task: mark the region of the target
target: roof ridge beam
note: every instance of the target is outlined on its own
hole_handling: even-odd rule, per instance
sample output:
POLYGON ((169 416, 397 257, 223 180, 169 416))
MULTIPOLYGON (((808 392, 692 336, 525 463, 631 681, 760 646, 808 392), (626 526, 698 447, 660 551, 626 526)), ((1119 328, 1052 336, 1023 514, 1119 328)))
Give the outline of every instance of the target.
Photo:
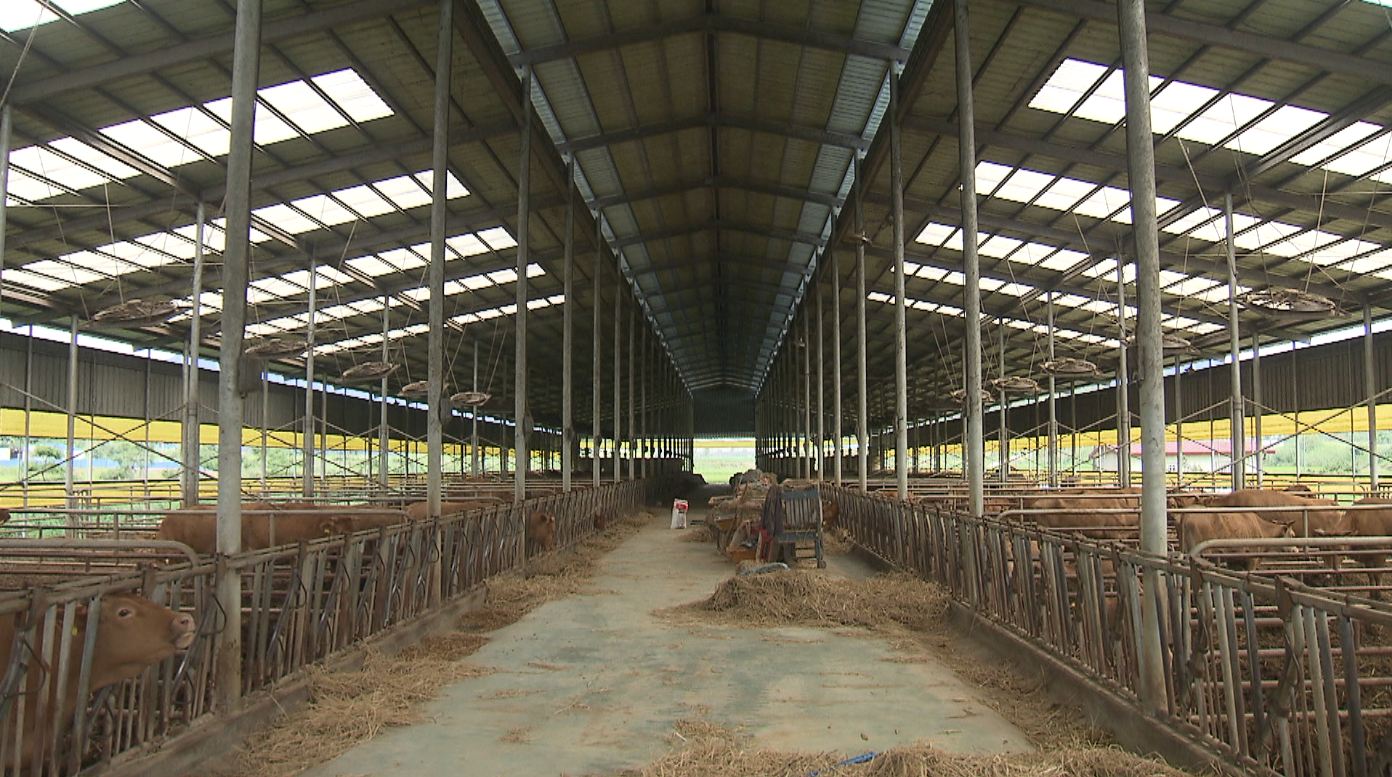
POLYGON ((684 193, 705 188, 731 189, 818 204, 827 207, 837 207, 841 203, 834 194, 814 192, 781 185, 754 181, 740 176, 704 176, 702 179, 665 185, 630 193, 623 193, 598 197, 588 203, 590 208, 606 208, 638 201, 684 193))
POLYGON ((575 58, 579 55, 661 40, 681 34, 728 32, 874 59, 904 62, 911 52, 901 46, 801 28, 796 28, 712 13, 708 13, 659 24, 547 46, 541 46, 509 55, 510 62, 517 67, 575 58))

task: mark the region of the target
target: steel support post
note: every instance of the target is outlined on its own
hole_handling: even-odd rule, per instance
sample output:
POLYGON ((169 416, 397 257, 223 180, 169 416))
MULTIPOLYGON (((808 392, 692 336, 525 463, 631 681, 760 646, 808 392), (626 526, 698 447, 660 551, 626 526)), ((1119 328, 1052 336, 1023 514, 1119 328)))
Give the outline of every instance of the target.
MULTIPOLYGON (((453 33, 453 4, 448 0, 442 0, 439 8, 433 103, 430 233, 430 252, 427 278, 429 290, 428 313, 427 466, 426 495, 428 515, 432 518, 439 518, 442 502, 442 478, 443 417, 449 412, 444 385, 444 284, 448 211, 448 163, 453 33)), ((525 245, 525 229, 520 226, 518 236, 519 248, 525 245)))
POLYGON ((1010 451, 1010 442, 1008 428, 1008 397, 1003 385, 1005 374, 1005 325, 1003 319, 998 319, 998 355, 999 361, 998 368, 998 376, 1003 384, 996 394, 999 402, 998 413, 998 479, 1001 484, 1008 483, 1010 451))
POLYGON ((529 411, 527 403, 527 344, 528 294, 526 273, 529 257, 530 171, 532 120, 532 100, 533 74, 530 66, 524 66, 522 79, 523 93, 522 109, 524 113, 518 179, 517 276, 515 302, 514 419, 514 448, 515 452, 514 483, 514 499, 518 504, 526 499, 526 479, 530 464, 529 438, 529 411))
POLYGON ((204 202, 199 201, 196 211, 194 258, 191 293, 193 305, 185 362, 184 379, 182 446, 182 500, 185 507, 199 504, 200 466, 200 437, 199 388, 201 373, 198 361, 201 341, 201 308, 202 278, 205 259, 205 229, 206 215, 204 202))
POLYGON ((868 237, 865 232, 863 201, 863 184, 861 178, 863 171, 863 156, 858 151, 855 157, 854 194, 855 199, 856 281, 856 304, 857 326, 856 332, 857 354, 857 470, 860 492, 868 493, 867 473, 868 467, 868 401, 865 248, 868 237))
MULTIPOLYGON (((1124 70, 1128 172, 1137 266, 1137 333, 1141 384, 1142 470, 1144 474, 1141 507, 1140 548, 1143 553, 1163 557, 1168 553, 1165 481, 1164 388, 1154 147, 1151 119, 1149 73, 1144 0, 1119 0, 1119 32, 1124 70)), ((1149 569, 1145 574, 1141 605, 1142 632, 1139 653, 1138 691, 1143 704, 1160 711, 1167 707, 1159 618, 1163 589, 1158 573, 1149 569)))
POLYGON ((602 291, 601 280, 604 248, 601 211, 594 211, 594 218, 596 229, 596 255, 593 268, 592 311, 592 433, 591 448, 592 470, 592 486, 597 489, 600 485, 601 465, 602 458, 600 442, 602 435, 602 420, 601 416, 602 398, 602 331, 601 308, 602 291))
MULTIPOLYGON (((478 406, 476 405, 470 408, 470 435, 471 475, 479 478, 483 464, 483 458, 480 446, 478 415, 478 406)), ((471 390, 477 392, 479 388, 479 361, 478 342, 476 338, 472 344, 472 375, 471 390)))
POLYGON ((627 373, 627 414, 626 433, 628 477, 631 481, 636 475, 635 398, 635 371, 638 360, 635 348, 635 335, 638 318, 638 306, 636 302, 629 308, 629 325, 627 333, 628 346, 627 373))
POLYGON ((1119 336, 1117 381, 1115 401, 1117 409, 1117 460, 1119 484, 1123 487, 1131 487, 1131 417, 1129 405, 1129 391, 1128 336, 1125 312, 1126 306, 1125 302, 1124 263, 1122 255, 1115 256, 1118 301, 1117 314, 1119 336))
POLYGON ((217 528, 216 549, 219 557, 215 584, 222 621, 218 637, 215 672, 217 703, 224 711, 236 702, 242 692, 241 607, 241 572, 226 565, 225 557, 241 551, 241 461, 243 401, 238 389, 245 321, 250 247, 250 180, 259 67, 262 0, 238 0, 235 21, 229 147, 225 201, 226 231, 222 278, 223 292, 222 328, 220 345, 217 528))
POLYGON ((1253 354, 1251 370, 1252 389, 1254 448, 1252 461, 1256 487, 1261 488, 1263 484, 1263 445, 1262 418, 1264 411, 1262 392, 1260 347, 1259 334, 1253 332, 1252 339, 1252 346, 1253 354))
POLYGON ((1232 491, 1245 488, 1245 412, 1241 381, 1239 317, 1237 295, 1237 286, 1232 197, 1230 192, 1224 194, 1223 208, 1224 218, 1225 250, 1228 278, 1228 331, 1231 393, 1230 402, 1230 474, 1232 491))
MULTIPOLYGON (((77 454, 75 435, 76 409, 78 386, 78 324, 77 313, 72 313, 70 320, 69 344, 66 371, 65 413, 66 417, 66 444, 64 477, 66 505, 70 510, 79 506, 75 490, 75 458, 77 454)), ((76 517, 70 515, 68 521, 71 526, 76 517)))
POLYGON ((305 382, 303 429, 302 438, 302 496, 310 497, 314 496, 315 476, 315 414, 314 383, 316 377, 315 350, 316 341, 315 324, 317 305, 317 282, 315 258, 312 254, 309 258, 309 279, 306 333, 305 382))
POLYGON ((802 330, 801 346, 802 366, 801 439, 800 451, 801 455, 799 467, 802 477, 809 479, 813 477, 812 464, 811 356, 810 315, 805 305, 801 314, 802 330))
POLYGON ((639 474, 645 478, 649 476, 649 466, 648 462, 649 454, 648 429, 648 401, 647 390, 650 350, 648 344, 648 337, 649 327, 645 325, 642 330, 641 341, 639 352, 641 360, 639 383, 638 446, 640 465, 639 474))
POLYGON ((816 387, 815 398, 816 408, 815 441, 816 479, 825 481, 825 420, 824 387, 825 379, 823 301, 822 284, 818 280, 815 290, 816 320, 816 387))
POLYGON ((621 378, 622 374, 622 320, 624 283, 622 273, 616 269, 616 292, 614 306, 613 329, 613 431, 612 459, 613 469, 613 481, 617 483, 622 479, 621 454, 621 442, 623 435, 621 410, 622 388, 621 378))
MULTIPOLYGON (((974 111, 967 0, 956 0, 954 18, 955 77, 958 102, 960 191, 963 236, 965 343, 966 438, 964 452, 971 516, 981 518, 984 510, 984 450, 981 395, 982 389, 980 276, 977 239, 977 201, 976 197, 974 111)), ((974 558, 964 536, 964 558, 974 558)))
POLYGON ((572 446, 577 439, 574 423, 573 390, 573 313, 575 302, 573 285, 574 269, 574 157, 567 159, 566 196, 566 206, 564 228, 563 292, 566 297, 563 309, 562 404, 562 483, 563 491, 569 493, 572 489, 572 473, 574 463, 572 446))
POLYGON ((1183 486, 1184 474, 1184 408, 1182 390, 1181 357, 1176 356, 1175 363, 1175 372, 1173 384, 1174 388, 1174 401, 1176 421, 1175 425, 1177 442, 1176 447, 1176 487, 1183 486))
MULTIPOLYGON (((9 160, 12 143, 12 116, 11 105, 7 102, 0 109, 0 316, 3 316, 4 288, 3 284, 5 260, 5 243, 7 228, 9 177, 9 160)), ((27 467, 21 475, 21 480, 27 480, 28 473, 27 467)), ((26 438, 24 450, 28 450, 28 442, 26 438)))
MULTIPOLYGON (((388 389, 386 376, 381 381, 380 391, 377 463, 379 487, 384 491, 389 487, 389 462, 388 455, 390 440, 388 389)), ((382 298, 382 333, 383 337, 381 355, 381 360, 385 362, 389 361, 390 299, 385 293, 382 298)))
MULTIPOLYGON (((1364 392, 1366 396, 1367 424, 1367 441, 1369 468, 1369 483, 1372 494, 1378 493, 1379 479, 1377 429, 1377 403, 1376 370, 1371 309, 1367 304, 1363 306, 1363 366, 1364 392)), ((1259 418, 1262 409, 1258 407, 1255 411, 1259 418)), ((1260 448, 1260 437, 1256 446, 1260 448)))
MULTIPOLYGON (((1058 428, 1056 398, 1057 382, 1055 377, 1051 372, 1046 382, 1048 394, 1047 401, 1047 481, 1050 487, 1055 488, 1059 487, 1058 428)), ((1046 296, 1047 342, 1047 358, 1052 361, 1055 357, 1054 291, 1049 291, 1046 296)))
POLYGON ((908 497, 907 377, 906 288, 904 270, 905 239, 902 159, 900 137, 900 119, 899 74, 896 66, 891 66, 889 74, 889 103, 887 111, 889 130, 893 256, 895 280, 895 401, 894 408, 895 472, 898 498, 905 501, 908 497))
POLYGON ((264 495, 269 492, 268 483, 268 424, 270 403, 269 398, 269 382, 267 373, 263 370, 261 381, 260 402, 260 451, 260 475, 259 479, 260 493, 264 495))
POLYGON ((843 485, 844 434, 843 417, 842 365, 840 315, 840 277, 839 252, 833 249, 831 253, 832 297, 832 374, 833 396, 833 435, 832 452, 834 457, 833 470, 834 482, 838 487, 843 485))

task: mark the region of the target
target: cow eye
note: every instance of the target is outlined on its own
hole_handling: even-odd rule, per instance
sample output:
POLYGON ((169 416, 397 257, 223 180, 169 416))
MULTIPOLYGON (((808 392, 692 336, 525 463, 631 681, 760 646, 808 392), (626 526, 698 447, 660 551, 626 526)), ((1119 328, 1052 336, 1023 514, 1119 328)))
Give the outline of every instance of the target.
POLYGON ((134 612, 132 608, 126 607, 122 607, 117 610, 117 616, 120 618, 128 618, 133 616, 134 612))

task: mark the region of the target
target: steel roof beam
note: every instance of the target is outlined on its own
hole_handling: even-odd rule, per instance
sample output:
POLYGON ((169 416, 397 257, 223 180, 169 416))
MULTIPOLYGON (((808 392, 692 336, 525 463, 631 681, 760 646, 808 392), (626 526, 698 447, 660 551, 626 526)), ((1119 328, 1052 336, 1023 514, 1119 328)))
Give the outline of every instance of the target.
MULTIPOLYGON (((228 32, 154 50, 141 54, 122 56, 112 61, 56 75, 16 84, 9 97, 11 104, 22 104, 51 99, 55 95, 74 90, 98 87, 120 79, 154 72, 231 53, 233 49, 233 34, 229 26, 228 32)), ((261 34, 261 42, 263 46, 330 29, 407 11, 434 4, 434 0, 359 0, 328 9, 284 17, 268 19, 261 34)))
POLYGON ((680 182, 638 191, 598 197, 587 204, 592 208, 607 208, 660 197, 682 194, 701 189, 730 189, 817 204, 830 208, 838 207, 840 202, 836 195, 816 192, 731 176, 713 176, 694 181, 680 182))
POLYGON ((829 33, 802 27, 794 27, 715 14, 702 15, 629 30, 525 50, 508 57, 514 67, 575 58, 580 55, 662 40, 684 34, 727 32, 874 59, 903 62, 911 52, 900 46, 829 33))
POLYGON ((829 131, 823 128, 796 124, 764 121, 747 117, 739 117, 722 114, 707 115, 647 125, 577 138, 556 144, 563 153, 576 153, 694 129, 722 128, 743 130, 801 140, 828 146, 863 150, 869 147, 869 142, 857 135, 829 131))
POLYGON ((612 242, 613 248, 617 251, 631 245, 677 238, 708 231, 733 231, 744 232, 767 238, 807 244, 818 247, 824 247, 827 241, 820 236, 796 231, 765 227, 755 224, 747 224, 718 220, 714 220, 647 234, 632 235, 619 238, 612 242))
MULTIPOLYGON (((1302 65, 1320 72, 1350 76, 1361 82, 1392 84, 1392 69, 1389 64, 1337 51, 1216 25, 1156 12, 1147 12, 1145 25, 1151 35, 1163 35, 1230 50, 1237 50, 1274 60, 1302 65)), ((1018 4, 1049 10, 1072 17, 1102 22, 1115 26, 1117 19, 1115 4, 1091 0, 1015 0, 1018 4)))

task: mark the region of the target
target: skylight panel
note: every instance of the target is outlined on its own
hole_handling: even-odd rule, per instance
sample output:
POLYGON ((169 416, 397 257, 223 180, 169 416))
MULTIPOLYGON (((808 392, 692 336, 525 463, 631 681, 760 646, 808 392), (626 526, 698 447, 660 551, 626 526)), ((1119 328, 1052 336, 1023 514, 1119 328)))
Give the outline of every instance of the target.
POLYGON ((313 134, 345 126, 350 122, 335 108, 322 98, 313 86, 301 80, 298 80, 260 89, 258 93, 262 102, 274 108, 307 134, 313 134))
POLYGON ((476 290, 489 287, 495 284, 485 275, 476 275, 463 278, 462 282, 465 287, 470 290, 476 290))
POLYGON ((933 222, 929 222, 919 234, 916 239, 917 242, 937 246, 941 246, 951 234, 959 230, 955 227, 933 222))
POLYGON ((66 254, 61 257, 63 261, 89 271, 94 272, 106 277, 114 277, 134 271, 138 268, 107 255, 91 251, 81 251, 73 253, 66 254))
MULTIPOLYGON (((60 17, 42 6, 35 0, 5 0, 0 6, 0 28, 9 33, 52 22, 60 17)), ((120 4, 123 0, 55 0, 54 4, 70 15, 76 16, 120 4)))
POLYGON ((428 190, 411 176, 400 176, 377 182, 374 187, 385 197, 397 207, 404 210, 429 204, 431 200, 428 190))
POLYGON ((36 273, 41 273, 63 283, 60 288, 69 286, 80 285, 103 279, 106 276, 54 260, 48 259, 24 265, 24 269, 36 273))
POLYGON ((373 277, 378 277, 398 272, 396 267, 374 256, 365 256, 347 260, 348 265, 358 271, 373 277))
MULTIPOLYGON (((1258 222, 1250 217, 1243 218, 1243 223, 1239 223, 1238 214, 1234 214, 1234 246, 1249 250, 1255 250, 1263 246, 1267 246, 1301 231, 1300 227, 1276 221, 1258 222)), ((1220 220, 1218 226, 1219 233, 1218 240, 1222 241, 1224 226, 1220 220)))
POLYGON ((1091 196, 1079 202, 1073 208, 1073 212, 1101 219, 1111 218, 1124 223, 1130 223, 1129 207, 1119 213, 1115 213, 1129 204, 1129 193, 1116 187, 1104 186, 1091 196))
POLYGON ((315 220, 327 226, 333 226, 356 221, 358 216, 346 208, 333 196, 319 194, 291 201, 293 206, 315 220))
POLYGON ((517 279, 517 273, 511 269, 504 269, 494 272, 488 273, 488 277, 495 283, 500 285, 515 282, 517 279))
POLYGON ((1123 73, 1119 70, 1115 70, 1105 78, 1092 95, 1076 108, 1075 115, 1079 117, 1113 124, 1123 119, 1125 115, 1123 73))
POLYGON ((1071 268, 1089 257, 1085 253, 1062 248, 1039 262, 1039 266, 1052 270, 1062 272, 1071 268))
POLYGON ((1219 91, 1207 87, 1180 81, 1171 81, 1162 89, 1153 95, 1151 102, 1153 132, 1167 134, 1191 115, 1196 110, 1217 95, 1219 91))
POLYGON ((1392 266, 1392 250, 1385 250, 1377 253, 1357 258, 1341 268, 1355 274, 1372 273, 1392 266))
POLYGON ((1211 289, 1220 284, 1216 281, 1201 277, 1195 277, 1173 284, 1164 289, 1174 295, 1188 297, 1211 289))
POLYGON ((533 278, 541 276, 545 274, 543 269, 538 263, 530 263, 525 267, 526 278, 533 278))
POLYGON ((1187 125, 1178 133, 1180 137, 1212 145, 1229 136, 1254 119, 1274 104, 1270 101, 1229 92, 1187 125))
POLYGON ((311 79, 339 108, 356 122, 364 122, 393 115, 393 111, 363 79, 354 69, 347 68, 315 76, 311 79))
POLYGON ((1265 247, 1266 252, 1280 256, 1292 257, 1308 253, 1339 240, 1340 236, 1318 230, 1309 230, 1265 247))
POLYGON ((1328 114, 1292 105, 1283 105, 1235 138, 1228 145, 1246 153, 1255 154, 1264 154, 1272 150, 1326 118, 1328 114))
POLYGON ((400 270, 408 270, 426 266, 427 260, 415 251, 409 248, 397 248, 382 252, 378 256, 394 265, 400 270))
POLYGON ((1014 168, 1010 166, 987 161, 979 161, 976 170, 976 180, 978 193, 989 194, 997 188, 1012 172, 1014 168))
POLYGON ((1061 113, 1067 113, 1093 84, 1106 73, 1107 68, 1102 65, 1075 59, 1065 59, 1050 77, 1048 81, 1029 103, 1030 107, 1061 113))
POLYGON ((921 266, 916 273, 916 277, 932 282, 941 281, 947 274, 946 270, 940 268, 925 266, 921 266))
POLYGON ((1307 166, 1314 166, 1326 159, 1352 146, 1358 145, 1382 128, 1377 125, 1362 121, 1357 121, 1291 158, 1292 162, 1307 166))
POLYGON ((394 211, 395 207, 367 185, 360 185, 334 192, 334 197, 365 218, 370 218, 394 211))
POLYGON ((516 241, 506 228, 499 226, 477 232, 477 236, 494 250, 502 250, 516 246, 516 241))
POLYGON ((1044 207, 1062 211, 1068 210, 1081 199, 1092 191, 1097 186, 1091 183, 1070 178, 1062 177, 1051 186, 1037 199, 1036 203, 1044 207))
POLYGON ((197 154, 183 143, 173 138, 141 118, 100 129, 101 134, 164 167, 172 167, 193 161, 197 158, 197 154))
POLYGON ((4 270, 3 280, 8 283, 16 283, 43 291, 54 291, 67 288, 70 284, 60 280, 36 273, 30 272, 24 269, 14 269, 8 268, 4 270))
MULTIPOLYGON (((447 171, 446 175, 447 179, 446 194, 447 199, 453 199, 466 196, 470 193, 453 174, 447 171)), ((413 176, 422 187, 429 191, 433 192, 433 171, 418 172, 413 176)))
MULTIPOLYGON (((1392 160, 1392 134, 1385 134, 1364 143, 1329 163, 1326 167, 1331 170, 1354 176, 1364 175, 1392 160)), ((1392 175, 1385 171, 1372 177, 1376 180, 1392 183, 1392 175)))
POLYGON ((1030 200, 1051 183, 1054 177, 1046 174, 1023 168, 1017 168, 1012 175, 1007 178, 1004 183, 995 190, 992 196, 1018 202, 1026 202, 1030 200))
MULTIPOLYGON (((10 164, 31 174, 28 183, 10 189, 12 193, 29 200, 43 199, 62 193, 62 189, 52 187, 37 178, 46 179, 68 189, 78 190, 106 182, 109 178, 82 165, 78 164, 43 146, 30 146, 14 150, 10 156, 10 164)), ((88 153, 83 156, 98 156, 95 151, 73 140, 65 150, 82 151, 73 146, 82 146, 88 153)), ((59 148, 59 142, 54 142, 54 146, 59 148)), ((98 161, 99 166, 105 163, 98 161)))
POLYGON ((1201 207, 1180 218, 1161 227, 1163 231, 1173 234, 1182 234, 1190 232, 1212 220, 1221 217, 1221 211, 1207 207, 1201 207))
POLYGON ((286 204, 278 204, 254 209, 252 213, 280 229, 290 234, 299 234, 320 228, 320 225, 286 204))
MULTIPOLYGON (((206 154, 213 157, 226 155, 230 148, 231 134, 226 127, 199 108, 185 107, 150 117, 151 120, 206 154)), ((190 153, 189 160, 194 157, 190 153)))
POLYGON ((1337 264, 1356 256, 1374 251, 1381 247, 1377 244, 1357 239, 1348 239, 1341 242, 1325 245, 1307 256, 1301 257, 1305 261, 1316 265, 1327 266, 1337 264))
MULTIPOLYGON (((1203 292, 1193 293, 1186 295, 1205 302, 1211 303, 1226 302, 1228 298, 1228 285, 1224 283, 1222 284, 1217 284, 1212 288, 1203 292)), ((1251 289, 1238 283, 1235 294, 1242 295, 1251 289)))
POLYGON ((446 244, 461 257, 466 257, 480 254, 490 251, 488 247, 474 235, 470 233, 454 236, 446 239, 446 244))

